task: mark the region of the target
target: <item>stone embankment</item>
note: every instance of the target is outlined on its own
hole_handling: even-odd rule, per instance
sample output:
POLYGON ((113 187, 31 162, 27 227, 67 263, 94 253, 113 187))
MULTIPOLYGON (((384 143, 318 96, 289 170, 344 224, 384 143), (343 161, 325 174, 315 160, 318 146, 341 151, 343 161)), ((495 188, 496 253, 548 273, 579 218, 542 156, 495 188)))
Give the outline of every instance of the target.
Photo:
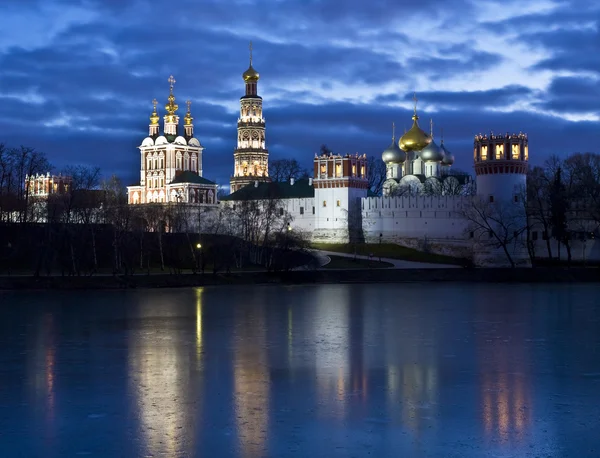
POLYGON ((157 288, 265 284, 314 284, 357 283, 390 283, 423 282, 437 283, 450 282, 477 283, 559 283, 600 282, 600 268, 546 268, 524 269, 496 268, 468 269, 464 268, 444 269, 430 269, 391 269, 313 270, 282 272, 239 272, 228 274, 181 274, 137 275, 127 276, 115 275, 80 277, 43 276, 39 277, 23 276, 0 276, 0 290, 55 289, 59 290, 157 288))

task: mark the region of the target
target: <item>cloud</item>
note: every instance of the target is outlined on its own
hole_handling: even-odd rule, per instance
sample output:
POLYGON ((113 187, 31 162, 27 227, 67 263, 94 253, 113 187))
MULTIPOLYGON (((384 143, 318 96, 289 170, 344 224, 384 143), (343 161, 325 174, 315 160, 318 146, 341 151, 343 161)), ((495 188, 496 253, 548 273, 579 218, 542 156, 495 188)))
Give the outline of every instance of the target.
POLYGON ((413 91, 418 93, 421 121, 425 127, 432 116, 437 136, 443 126, 447 146, 457 157, 457 167, 470 170, 473 134, 492 130, 529 132, 532 161, 542 161, 548 154, 592 150, 599 144, 597 122, 600 118, 598 47, 600 43, 598 6, 583 0, 516 2, 440 1, 352 0, 236 0, 232 2, 183 0, 146 2, 139 0, 4 0, 0 29, 0 142, 31 145, 44 151, 58 168, 75 163, 98 164, 107 176, 115 172, 129 182, 139 176, 139 145, 146 134, 152 99, 157 98, 162 115, 168 92, 167 76, 176 75, 175 93, 182 112, 185 100, 191 99, 196 132, 205 147, 204 175, 226 184, 233 165, 239 98, 244 92, 241 74, 248 66, 248 40, 254 40, 254 65, 261 74, 259 90, 264 99, 268 145, 272 158, 295 157, 308 167, 321 143, 341 152, 364 152, 378 156, 389 143, 392 120, 400 132, 411 123, 413 91), (157 15, 168 16, 168 20, 157 21, 157 15))

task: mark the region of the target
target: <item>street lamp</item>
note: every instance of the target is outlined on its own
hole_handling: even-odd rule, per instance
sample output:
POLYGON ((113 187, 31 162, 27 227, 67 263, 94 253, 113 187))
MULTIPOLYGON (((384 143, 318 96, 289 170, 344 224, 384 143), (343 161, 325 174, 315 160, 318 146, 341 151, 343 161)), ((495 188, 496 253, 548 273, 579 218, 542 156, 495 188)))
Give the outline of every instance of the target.
POLYGON ((197 243, 196 247, 197 249, 201 249, 202 245, 199 243, 197 243))

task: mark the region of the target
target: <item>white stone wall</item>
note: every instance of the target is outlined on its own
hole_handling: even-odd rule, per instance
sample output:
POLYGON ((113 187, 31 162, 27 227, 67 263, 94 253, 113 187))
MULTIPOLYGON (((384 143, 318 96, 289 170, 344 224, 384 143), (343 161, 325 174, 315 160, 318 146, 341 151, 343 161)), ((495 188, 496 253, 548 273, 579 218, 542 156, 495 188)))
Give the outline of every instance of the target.
POLYGON ((460 196, 443 196, 439 197, 414 196, 410 197, 373 197, 361 199, 362 222, 365 239, 373 240, 378 238, 381 233, 383 241, 392 241, 397 242, 397 238, 410 238, 421 239, 425 238, 463 240, 467 238, 467 222, 460 216, 460 212, 463 207, 469 204, 471 198, 460 196))
POLYGON ((293 218, 291 225, 293 228, 311 233, 314 229, 315 220, 315 216, 313 213, 313 209, 315 206, 315 198, 298 198, 296 199, 286 199, 283 201, 286 205, 286 210, 293 218))

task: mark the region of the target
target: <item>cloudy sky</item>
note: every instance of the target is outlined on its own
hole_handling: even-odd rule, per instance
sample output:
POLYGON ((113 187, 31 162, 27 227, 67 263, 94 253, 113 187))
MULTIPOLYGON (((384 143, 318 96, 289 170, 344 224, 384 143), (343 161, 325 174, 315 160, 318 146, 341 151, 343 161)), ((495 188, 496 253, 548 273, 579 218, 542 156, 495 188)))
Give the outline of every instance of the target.
POLYGON ((272 159, 295 157, 307 166, 322 143, 337 152, 378 154, 389 145, 393 120, 401 131, 410 126, 412 92, 416 91, 423 128, 432 117, 437 139, 443 127, 446 146, 457 156, 456 168, 472 171, 472 138, 477 132, 525 132, 529 134, 531 162, 542 162, 550 153, 565 154, 576 151, 600 151, 600 3, 590 0, 508 0, 495 2, 480 0, 139 0, 2 0, 0 10, 0 141, 13 146, 22 144, 44 150, 58 170, 68 164, 99 165, 105 175, 118 174, 129 185, 139 176, 139 146, 146 133, 154 97, 164 106, 168 95, 168 76, 176 77, 175 93, 183 117, 186 98, 191 100, 197 136, 204 145, 204 176, 226 185, 232 172, 239 99, 244 90, 241 74, 248 67, 248 41, 254 41, 254 66, 260 73, 259 91, 264 101, 268 147, 272 159))

